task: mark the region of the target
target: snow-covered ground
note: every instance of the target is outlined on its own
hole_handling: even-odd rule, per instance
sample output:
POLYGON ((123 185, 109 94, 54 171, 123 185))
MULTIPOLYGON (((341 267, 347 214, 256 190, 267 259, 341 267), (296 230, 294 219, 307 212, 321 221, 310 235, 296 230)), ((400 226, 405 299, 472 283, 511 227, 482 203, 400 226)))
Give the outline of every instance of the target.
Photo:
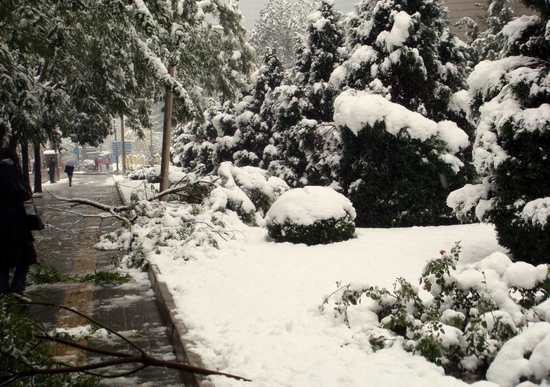
POLYGON ((390 288, 397 277, 403 277, 416 284, 427 259, 438 256, 441 249, 450 250, 456 241, 461 241, 463 261, 474 262, 496 251, 504 251, 497 244, 493 227, 482 224, 398 229, 358 229, 356 239, 329 245, 308 246, 285 243, 277 244, 266 240, 266 230, 262 228, 244 228, 235 232, 235 239, 225 242, 218 251, 212 248, 202 251, 201 257, 187 261, 161 255, 156 256, 153 263, 157 264, 174 297, 180 318, 190 328, 186 338, 196 344, 190 349, 201 357, 206 367, 252 379, 252 384, 221 377, 210 378, 216 386, 284 387, 389 386, 458 386, 466 384, 456 379, 444 376, 443 370, 419 356, 415 356, 396 347, 373 353, 366 339, 360 340, 361 329, 351 330, 335 319, 330 311, 320 312, 320 307, 325 297, 337 289, 336 283, 358 282, 390 288))

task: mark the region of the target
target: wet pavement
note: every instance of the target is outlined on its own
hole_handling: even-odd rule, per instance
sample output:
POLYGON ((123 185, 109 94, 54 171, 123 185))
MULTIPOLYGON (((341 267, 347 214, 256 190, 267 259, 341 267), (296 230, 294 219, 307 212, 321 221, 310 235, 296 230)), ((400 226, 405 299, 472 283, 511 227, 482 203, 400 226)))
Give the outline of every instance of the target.
MULTIPOLYGON (((54 267, 62 273, 71 276, 82 276, 99 271, 111 270, 113 262, 124 252, 100 251, 93 247, 101 235, 114 230, 122 223, 114 218, 103 218, 96 215, 101 211, 85 205, 74 206, 70 203, 57 200, 52 194, 68 198, 85 198, 116 207, 122 204, 112 175, 105 173, 75 173, 72 188, 65 177, 55 184, 44 183, 42 197, 35 197, 34 201, 47 227, 41 231, 34 231, 36 248, 41 265, 54 267)), ((166 360, 175 360, 174 349, 169 339, 169 334, 159 312, 157 301, 146 273, 136 273, 139 279, 123 284, 97 285, 91 282, 79 283, 63 283, 29 286, 26 291, 33 301, 41 301, 42 297, 55 303, 73 308, 91 317, 96 321, 121 333, 152 356, 166 360)), ((150 367, 126 377, 102 380, 101 386, 182 386, 187 385, 178 371, 156 367, 150 367)), ((40 313, 40 321, 48 328, 73 328, 90 324, 83 317, 55 308, 40 313)), ((103 349, 112 349, 131 353, 130 345, 115 337, 98 338, 95 334, 88 342, 92 345, 101 345, 103 349)), ((60 345, 57 356, 82 357, 87 355, 83 352, 76 352, 60 345)), ((113 372, 121 372, 120 368, 113 372)))

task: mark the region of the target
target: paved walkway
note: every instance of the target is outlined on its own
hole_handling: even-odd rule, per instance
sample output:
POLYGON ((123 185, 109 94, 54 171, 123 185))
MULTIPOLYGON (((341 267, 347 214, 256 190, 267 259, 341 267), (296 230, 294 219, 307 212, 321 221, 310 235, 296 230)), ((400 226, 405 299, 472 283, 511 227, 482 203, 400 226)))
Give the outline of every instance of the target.
MULTIPOLYGON (((98 251, 93 246, 98 240, 99 236, 120 226, 120 221, 113 219, 102 219, 94 215, 100 211, 88 206, 71 207, 69 203, 56 200, 48 191, 64 197, 89 199, 110 205, 120 205, 120 199, 112 174, 83 174, 75 173, 72 187, 68 186, 67 178, 53 184, 43 183, 43 197, 34 199, 44 221, 51 225, 40 231, 34 231, 36 240, 35 247, 42 265, 56 267, 62 274, 83 276, 98 271, 111 269, 113 260, 122 253, 110 251, 98 251)), ((175 360, 174 351, 169 341, 167 331, 161 319, 155 297, 146 273, 139 280, 119 285, 96 285, 92 283, 61 283, 50 285, 31 285, 26 290, 33 300, 38 300, 42 296, 56 303, 74 308, 90 316, 99 322, 125 335, 151 355, 166 360, 175 360)), ((126 377, 104 380, 99 385, 106 386, 184 386, 178 371, 151 367, 126 377)), ((81 317, 55 309, 41 313, 41 319, 47 327, 74 327, 89 324, 81 317)), ((105 344, 107 340, 114 350, 131 351, 126 343, 109 338, 99 342, 92 340, 90 344, 105 344)), ((59 355, 76 356, 85 356, 85 353, 67 352, 61 347, 59 355)))

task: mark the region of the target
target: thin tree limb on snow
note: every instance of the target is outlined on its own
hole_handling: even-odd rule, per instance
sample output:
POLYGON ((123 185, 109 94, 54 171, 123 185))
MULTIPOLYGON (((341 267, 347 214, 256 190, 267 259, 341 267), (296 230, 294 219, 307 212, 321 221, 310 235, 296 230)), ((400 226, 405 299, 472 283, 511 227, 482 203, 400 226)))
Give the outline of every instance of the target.
POLYGON ((131 222, 131 219, 120 215, 122 213, 128 210, 128 206, 120 206, 114 207, 106 205, 102 203, 91 200, 84 198, 68 198, 59 196, 49 191, 46 191, 58 200, 76 204, 77 205, 87 205, 104 211, 111 214, 114 217, 125 222, 131 222))
POLYGON ((68 365, 53 367, 40 368, 26 362, 24 358, 19 360, 25 363, 28 369, 22 372, 15 372, 9 380, 1 382, 0 386, 4 386, 22 378, 45 374, 50 375, 72 373, 83 373, 92 374, 101 377, 118 377, 137 372, 142 369, 151 366, 168 368, 205 376, 214 375, 224 376, 238 380, 247 381, 252 381, 240 376, 224 373, 179 362, 159 359, 152 356, 119 333, 96 320, 72 308, 61 305, 57 305, 51 302, 33 302, 24 304, 51 307, 55 307, 66 310, 84 318, 95 325, 100 327, 117 336, 123 340, 139 352, 135 354, 126 352, 102 349, 93 347, 73 341, 53 336, 46 332, 45 328, 39 329, 43 332, 37 332, 32 336, 37 340, 61 344, 70 347, 105 356, 111 357, 111 359, 97 361, 86 364, 73 366, 68 365), (135 364, 141 364, 141 366, 129 372, 127 371, 113 375, 96 374, 91 371, 124 364, 135 364))

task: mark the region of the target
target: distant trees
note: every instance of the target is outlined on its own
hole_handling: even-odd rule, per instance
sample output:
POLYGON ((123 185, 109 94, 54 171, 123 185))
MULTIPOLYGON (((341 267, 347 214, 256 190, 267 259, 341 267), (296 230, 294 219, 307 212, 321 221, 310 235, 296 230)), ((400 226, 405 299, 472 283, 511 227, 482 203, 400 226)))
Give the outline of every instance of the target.
POLYGON ((290 68, 295 62, 295 55, 299 42, 300 37, 304 34, 307 23, 307 17, 318 5, 318 0, 298 0, 291 3, 287 0, 269 0, 260 13, 260 17, 255 23, 254 28, 251 32, 250 37, 250 42, 256 51, 259 58, 261 58, 265 52, 266 48, 274 49, 284 68, 290 68))

